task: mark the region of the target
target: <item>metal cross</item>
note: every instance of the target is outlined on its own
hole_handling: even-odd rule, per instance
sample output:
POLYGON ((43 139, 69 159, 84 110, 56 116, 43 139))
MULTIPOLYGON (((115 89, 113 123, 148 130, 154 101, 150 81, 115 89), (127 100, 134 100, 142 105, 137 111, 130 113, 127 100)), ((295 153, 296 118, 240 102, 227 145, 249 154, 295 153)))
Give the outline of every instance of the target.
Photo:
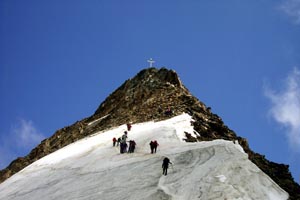
POLYGON ((150 68, 154 65, 152 64, 156 62, 151 58, 148 60, 146 61, 150 63, 150 68))

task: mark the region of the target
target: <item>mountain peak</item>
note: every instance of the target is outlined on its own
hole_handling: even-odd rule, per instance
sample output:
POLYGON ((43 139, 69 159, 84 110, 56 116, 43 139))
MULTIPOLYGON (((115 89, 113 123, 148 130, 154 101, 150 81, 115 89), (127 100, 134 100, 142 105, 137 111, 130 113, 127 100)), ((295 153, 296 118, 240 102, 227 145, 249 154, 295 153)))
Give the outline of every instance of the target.
POLYGON ((145 69, 139 72, 134 79, 135 79, 135 82, 137 82, 141 81, 142 84, 152 86, 150 85, 155 86, 155 84, 171 84, 175 86, 180 86, 182 85, 180 80, 177 74, 174 70, 169 70, 163 67, 164 68, 159 69, 155 68, 151 68, 145 69))
MULTIPOLYGON (((161 120, 171 116, 166 115, 165 112, 168 108, 172 110, 172 115, 174 115, 180 114, 187 111, 186 101, 191 98, 193 102, 197 102, 197 99, 193 98, 189 92, 183 85, 175 71, 164 68, 159 69, 153 68, 149 68, 141 71, 134 77, 126 81, 103 102, 98 108, 90 120, 95 120, 104 116, 112 117, 120 124, 113 123, 114 126, 130 122, 134 123, 152 120, 161 120)), ((206 108, 203 103, 198 104, 205 110, 206 108)))
POLYGON ((239 143, 248 155, 250 160, 254 163, 267 174, 293 197, 298 198, 300 189, 299 185, 295 183, 288 169, 288 165, 274 163, 267 160, 264 156, 254 152, 251 150, 246 139, 238 136, 224 124, 221 118, 217 115, 211 112, 210 108, 193 96, 183 84, 175 71, 164 68, 159 69, 155 68, 149 68, 141 71, 134 77, 127 80, 101 103, 93 115, 77 122, 70 126, 65 127, 57 131, 50 137, 44 140, 25 157, 16 159, 5 169, 0 172, 0 183, 30 164, 43 157, 60 149, 65 146, 85 137, 125 124, 130 123, 134 124, 143 122, 164 120, 185 113, 189 114, 194 119, 191 122, 194 128, 194 133, 185 132, 186 137, 185 141, 190 142, 208 141, 218 139, 230 140, 239 143))

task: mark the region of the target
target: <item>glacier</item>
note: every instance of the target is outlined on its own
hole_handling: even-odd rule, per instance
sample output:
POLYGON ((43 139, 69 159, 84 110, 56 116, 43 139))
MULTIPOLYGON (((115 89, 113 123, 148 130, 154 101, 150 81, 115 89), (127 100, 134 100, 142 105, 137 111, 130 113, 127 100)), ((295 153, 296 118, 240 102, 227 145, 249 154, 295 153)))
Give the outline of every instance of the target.
POLYGON ((187 143, 183 140, 186 132, 196 134, 191 124, 192 120, 190 115, 184 113, 167 120, 157 122, 153 121, 132 125, 132 129, 128 133, 128 140, 134 140, 137 144, 135 153, 127 154, 120 154, 119 147, 112 147, 112 138, 121 136, 126 129, 126 124, 108 130, 99 132, 71 144, 33 163, 0 184, 0 200, 7 200, 89 200, 118 200, 123 199, 138 200, 142 199, 151 200, 189 200, 198 199, 207 200, 211 199, 222 200, 286 200, 290 196, 249 160, 248 156, 237 142, 217 140, 207 142, 187 143), (162 159, 167 156, 173 164, 169 167, 167 176, 162 175, 162 159), (150 140, 157 140, 159 144, 157 154, 151 154, 149 144, 150 140))

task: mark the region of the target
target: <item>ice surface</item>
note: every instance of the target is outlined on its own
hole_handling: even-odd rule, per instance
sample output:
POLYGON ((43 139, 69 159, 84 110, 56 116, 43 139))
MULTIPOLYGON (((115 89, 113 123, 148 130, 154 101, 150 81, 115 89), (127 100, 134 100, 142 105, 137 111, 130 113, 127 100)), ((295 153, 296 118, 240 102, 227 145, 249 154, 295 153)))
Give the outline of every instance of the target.
POLYGON ((168 120, 159 122, 150 122, 132 125, 132 129, 128 134, 129 139, 135 140, 137 144, 136 152, 132 154, 120 154, 118 147, 112 147, 112 138, 121 136, 126 129, 126 124, 105 132, 101 132, 71 144, 35 162, 7 180, 0 185, 0 200, 7 200, 95 200, 146 199, 150 200, 169 199, 179 200, 198 199, 206 200, 211 199, 234 200, 277 200, 288 199, 288 194, 276 184, 255 165, 249 161, 241 146, 230 141, 218 140, 209 142, 191 143, 186 143, 181 140, 185 137, 184 132, 194 133, 191 124, 191 116, 184 114, 168 120), (169 167, 167 176, 163 176, 161 166, 164 156, 168 156, 173 164, 169 167), (159 144, 157 154, 151 154, 149 144, 150 140, 157 140, 159 144))

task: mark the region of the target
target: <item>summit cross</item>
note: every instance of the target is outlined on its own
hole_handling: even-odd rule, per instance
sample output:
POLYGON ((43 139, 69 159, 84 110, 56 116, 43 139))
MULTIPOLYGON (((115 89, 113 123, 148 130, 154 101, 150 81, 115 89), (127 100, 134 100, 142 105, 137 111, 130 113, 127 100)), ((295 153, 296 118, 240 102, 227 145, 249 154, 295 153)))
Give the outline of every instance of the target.
POLYGON ((153 67, 153 63, 155 63, 155 61, 151 58, 148 60, 146 61, 150 63, 150 68, 153 67))

